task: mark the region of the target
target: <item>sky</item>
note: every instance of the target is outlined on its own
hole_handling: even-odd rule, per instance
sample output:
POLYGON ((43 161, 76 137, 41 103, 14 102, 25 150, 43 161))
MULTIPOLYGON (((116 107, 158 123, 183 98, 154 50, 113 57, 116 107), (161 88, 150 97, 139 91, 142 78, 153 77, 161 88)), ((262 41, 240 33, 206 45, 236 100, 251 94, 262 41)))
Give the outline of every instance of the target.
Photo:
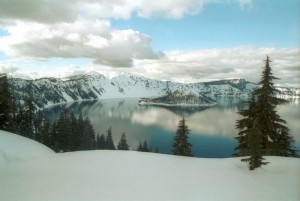
POLYGON ((65 77, 95 71, 111 77, 124 72, 160 80, 167 80, 179 82, 199 82, 233 78, 243 78, 252 82, 258 82, 267 54, 272 60, 271 65, 274 75, 280 78, 276 85, 287 87, 300 87, 300 2, 296 0, 168 0, 161 1, 155 0, 75 0, 62 2, 58 0, 0 0, 0 72, 5 73, 13 77, 32 79, 43 77, 65 77))

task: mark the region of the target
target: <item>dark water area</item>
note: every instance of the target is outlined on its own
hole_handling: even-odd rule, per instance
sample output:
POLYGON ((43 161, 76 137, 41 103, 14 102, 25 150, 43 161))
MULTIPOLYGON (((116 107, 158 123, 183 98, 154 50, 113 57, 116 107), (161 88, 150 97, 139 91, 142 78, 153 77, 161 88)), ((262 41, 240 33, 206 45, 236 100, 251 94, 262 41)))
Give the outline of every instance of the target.
MULTIPOLYGON (((186 118, 188 127, 191 130, 189 139, 192 144, 193 155, 197 157, 218 158, 223 158, 230 157, 234 152, 234 147, 238 144, 234 138, 238 132, 235 128, 236 120, 242 118, 236 113, 240 109, 245 109, 248 107, 244 99, 228 97, 226 98, 217 98, 218 105, 208 108, 180 108, 173 107, 173 108, 150 106, 140 106, 137 99, 108 99, 93 101, 85 101, 52 106, 44 110, 44 114, 48 117, 51 122, 55 121, 58 117, 60 111, 65 107, 69 108, 78 117, 81 113, 84 118, 89 117, 97 134, 105 134, 108 128, 112 126, 113 138, 116 144, 120 139, 122 132, 126 132, 127 139, 131 150, 136 150, 140 142, 146 140, 153 151, 158 147, 161 153, 169 154, 171 153, 173 141, 179 120, 186 118)), ((278 112, 281 117, 287 121, 287 126, 291 129, 290 133, 294 136, 296 148, 300 150, 300 104, 300 99, 291 99, 289 104, 278 107, 278 112)))

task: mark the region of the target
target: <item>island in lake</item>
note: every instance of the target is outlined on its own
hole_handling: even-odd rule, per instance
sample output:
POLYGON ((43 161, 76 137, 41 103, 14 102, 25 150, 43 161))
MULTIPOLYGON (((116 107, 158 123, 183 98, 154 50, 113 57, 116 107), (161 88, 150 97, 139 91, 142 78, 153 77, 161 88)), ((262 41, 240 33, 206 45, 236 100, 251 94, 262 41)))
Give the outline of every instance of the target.
POLYGON ((138 102, 141 105, 149 105, 166 106, 175 107, 173 106, 180 107, 209 107, 213 106, 217 104, 214 100, 200 93, 197 95, 193 93, 190 92, 186 93, 182 91, 177 90, 173 92, 169 91, 164 96, 153 98, 140 98, 138 102))

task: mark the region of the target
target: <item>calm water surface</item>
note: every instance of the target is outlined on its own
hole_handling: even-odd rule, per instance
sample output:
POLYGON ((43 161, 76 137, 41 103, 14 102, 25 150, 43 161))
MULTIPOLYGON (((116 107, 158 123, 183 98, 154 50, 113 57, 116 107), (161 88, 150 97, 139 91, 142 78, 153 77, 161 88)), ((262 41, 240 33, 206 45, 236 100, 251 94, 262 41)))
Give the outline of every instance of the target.
MULTIPOLYGON (((187 124, 191 130, 189 139, 192 144, 193 154, 197 157, 204 157, 219 158, 230 157, 234 152, 234 148, 237 144, 234 138, 237 133, 235 126, 235 121, 241 117, 237 113, 238 110, 248 108, 243 99, 231 98, 217 98, 218 105, 214 107, 204 109, 194 108, 187 109, 177 108, 167 108, 151 106, 139 106, 137 99, 110 99, 95 101, 88 101, 57 105, 46 109, 44 112, 51 122, 58 118, 59 113, 65 106, 73 111, 78 117, 81 112, 84 118, 89 117, 93 124, 96 132, 105 134, 110 125, 112 127, 113 137, 116 144, 119 140, 122 132, 126 132, 128 143, 131 150, 136 150, 140 142, 146 140, 153 151, 157 146, 161 153, 171 154, 173 140, 179 120, 184 116, 187 120, 187 124)), ((278 111, 282 118, 287 121, 287 126, 291 129, 290 133, 294 136, 296 148, 300 150, 300 104, 300 99, 292 99, 288 105, 278 107, 278 111)))

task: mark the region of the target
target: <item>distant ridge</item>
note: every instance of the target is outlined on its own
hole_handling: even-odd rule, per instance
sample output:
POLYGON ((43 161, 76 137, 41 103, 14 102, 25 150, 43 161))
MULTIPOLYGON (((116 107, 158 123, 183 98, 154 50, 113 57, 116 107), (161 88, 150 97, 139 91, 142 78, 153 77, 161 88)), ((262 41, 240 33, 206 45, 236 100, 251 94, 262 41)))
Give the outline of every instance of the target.
MULTIPOLYGON (((168 81, 161 81, 124 73, 112 78, 105 77, 105 76, 96 72, 92 72, 85 74, 72 76, 61 79, 59 78, 44 78, 33 80, 28 80, 17 78, 9 78, 9 82, 13 85, 15 95, 17 100, 23 101, 27 99, 30 94, 33 97, 35 105, 39 108, 45 107, 50 105, 68 102, 109 98, 130 98, 134 97, 138 98, 145 97, 155 97, 164 96, 167 91, 176 92, 174 91, 196 94, 202 94, 209 97, 222 96, 249 97, 251 93, 258 85, 247 81, 243 79, 231 79, 208 82, 190 83, 179 83, 168 81)), ((300 89, 286 88, 281 87, 277 89, 281 92, 277 95, 288 97, 300 97, 300 89)))

